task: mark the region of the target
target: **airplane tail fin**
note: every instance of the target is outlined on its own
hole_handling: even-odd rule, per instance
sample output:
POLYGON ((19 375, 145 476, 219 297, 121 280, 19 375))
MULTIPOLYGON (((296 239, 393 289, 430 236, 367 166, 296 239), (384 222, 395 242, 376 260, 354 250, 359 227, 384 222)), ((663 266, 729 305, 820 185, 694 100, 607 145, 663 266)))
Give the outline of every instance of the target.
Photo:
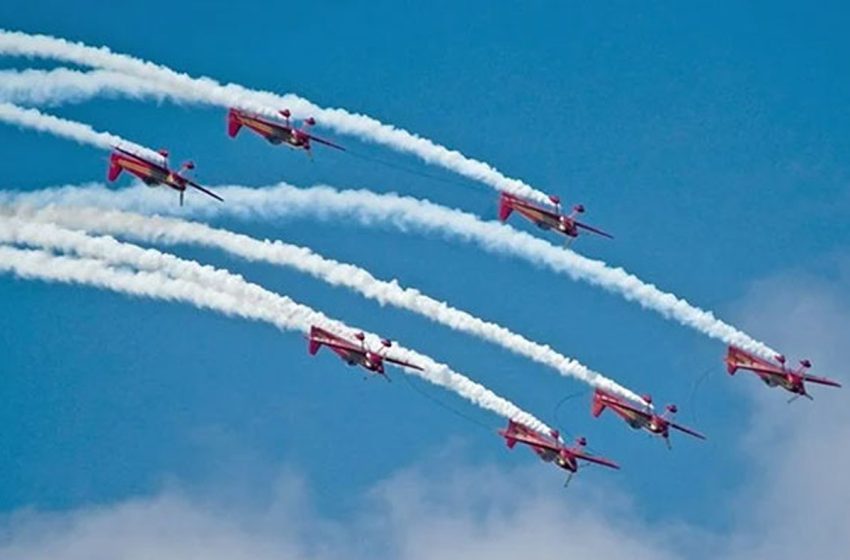
POLYGON ((241 128, 242 124, 235 110, 231 108, 228 113, 228 135, 232 138, 236 136, 241 128))
POLYGON ((599 417, 605 408, 605 404, 601 400, 598 393, 595 393, 592 402, 591 413, 593 417, 599 417))
POLYGON ((116 160, 116 156, 114 154, 110 156, 107 177, 108 181, 112 182, 116 180, 122 171, 122 167, 118 164, 116 160))
POLYGON ((321 343, 311 338, 310 340, 309 338, 309 343, 308 350, 311 355, 315 355, 318 351, 321 345, 321 343))
POLYGON ((730 346, 725 360, 726 364, 727 371, 729 375, 735 375, 738 368, 738 364, 736 358, 736 353, 734 347, 730 346))
POLYGON ((513 208, 506 196, 503 193, 500 197, 499 206, 499 211, 498 216, 500 221, 506 221, 512 212, 513 208))
POLYGON ((507 428, 499 431, 500 435, 502 435, 505 439, 506 444, 509 449, 513 449, 517 442, 517 440, 512 436, 515 432, 516 428, 516 424, 513 420, 509 420, 507 428))
POLYGON ((321 347, 321 343, 315 337, 316 331, 316 327, 311 327, 310 333, 308 337, 308 350, 311 355, 315 355, 321 347))

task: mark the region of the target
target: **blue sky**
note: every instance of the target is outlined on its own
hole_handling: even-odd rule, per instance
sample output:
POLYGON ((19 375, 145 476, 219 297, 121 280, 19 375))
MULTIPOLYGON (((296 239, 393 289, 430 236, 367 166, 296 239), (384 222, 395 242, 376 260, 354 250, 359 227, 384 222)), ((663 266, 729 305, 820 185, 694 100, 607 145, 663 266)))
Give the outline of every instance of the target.
MULTIPOLYGON (((708 3, 637 7, 631 3, 406 3, 152 3, 103 8, 99 3, 8 2, 0 6, 0 26, 98 44, 185 71, 366 113, 493 164, 504 173, 588 207, 587 220, 614 232, 616 240, 581 239, 575 246, 745 326, 751 334, 796 356, 838 367, 847 356, 812 337, 833 314, 847 306, 849 137, 847 10, 839 7, 800 8, 792 3, 708 3), (785 320, 806 299, 824 303, 799 311, 799 322, 785 320)), ((496 469, 495 480, 548 491, 561 500, 559 476, 524 452, 508 453, 494 434, 500 421, 428 386, 424 390, 492 427, 490 433, 449 413, 402 383, 366 383, 329 356, 308 357, 301 337, 175 305, 136 300, 83 288, 0 278, 1 422, 5 427, 0 457, 0 512, 33 508, 66 512, 143 500, 175 486, 190 494, 263 498, 285 471, 303 482, 320 517, 342 519, 361 514, 363 497, 421 462, 432 486, 459 469, 496 469)), ((763 413, 790 432, 801 414, 815 427, 844 403, 841 392, 818 391, 816 403, 786 407, 780 393, 761 394, 753 379, 723 375, 722 345, 599 290, 461 245, 385 230, 290 219, 280 223, 219 222, 230 229, 307 245, 324 255, 363 266, 549 344, 632 387, 680 405, 682 420, 709 434, 709 442, 675 441, 673 453, 610 418, 590 419, 588 394, 571 400, 559 410, 564 429, 589 436, 592 446, 624 464, 621 474, 586 470, 578 482, 638 504, 637 517, 652 528, 680 522, 709 531, 731 527, 739 521, 730 504, 763 478, 763 463, 747 450, 765 429, 763 413), (695 394, 692 386, 708 368, 712 373, 695 394)), ((151 147, 168 146, 176 159, 192 157, 205 184, 323 183, 413 195, 494 218, 495 192, 381 148, 339 137, 356 155, 317 150, 315 162, 243 133, 235 142, 224 134, 224 113, 214 109, 100 100, 52 110, 151 147), (443 179, 438 181, 357 157, 375 158, 443 179)), ((225 267, 341 319, 388 335, 451 364, 549 421, 559 400, 583 387, 488 345, 276 267, 247 265, 212 252, 181 249, 180 254, 225 267)), ((48 136, 1 127, 0 185, 27 190, 103 179, 106 154, 48 136)), ((785 458, 782 445, 762 444, 769 464, 785 458)), ((7 59, 2 67, 25 67, 25 61, 7 59)), ((823 371, 846 381, 846 371, 823 371)))

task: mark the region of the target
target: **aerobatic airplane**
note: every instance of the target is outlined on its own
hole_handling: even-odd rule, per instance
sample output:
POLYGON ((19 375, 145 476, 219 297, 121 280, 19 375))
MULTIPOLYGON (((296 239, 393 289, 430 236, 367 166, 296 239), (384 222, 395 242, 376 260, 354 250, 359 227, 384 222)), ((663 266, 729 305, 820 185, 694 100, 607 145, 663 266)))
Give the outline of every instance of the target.
POLYGON ((510 420, 506 429, 500 430, 499 434, 504 437, 508 448, 513 449, 517 442, 527 445, 545 462, 553 462, 559 467, 570 472, 564 486, 568 485, 573 475, 578 471, 579 461, 585 461, 616 469, 621 468, 615 463, 607 459, 587 454, 584 450, 586 443, 586 439, 582 437, 577 438, 576 443, 572 448, 561 442, 558 432, 553 430, 550 438, 520 424, 510 420))
POLYGON ((165 149, 159 151, 166 163, 162 165, 148 160, 118 147, 109 155, 108 179, 110 182, 115 181, 124 169, 136 176, 149 186, 165 185, 180 192, 180 205, 183 206, 185 190, 190 186, 218 200, 223 201, 221 197, 198 184, 185 176, 186 172, 195 168, 194 163, 190 161, 184 162, 178 171, 167 168, 168 153, 165 149))
POLYGON ((419 370, 424 369, 416 365, 405 361, 392 358, 385 354, 386 350, 392 346, 392 342, 386 339, 381 340, 381 349, 374 351, 368 348, 365 343, 365 336, 361 331, 355 334, 356 342, 351 341, 316 326, 312 326, 308 338, 308 350, 311 355, 315 355, 322 346, 327 346, 337 354, 350 366, 358 365, 375 374, 384 376, 389 382, 384 366, 385 362, 419 370))
POLYGON ((605 408, 609 408, 626 421, 628 425, 634 429, 643 429, 654 435, 658 435, 663 438, 668 448, 670 448, 669 429, 673 428, 698 438, 706 440, 705 436, 689 428, 683 426, 672 421, 672 417, 677 411, 677 407, 672 404, 667 406, 663 415, 656 414, 650 407, 653 399, 648 394, 642 397, 646 403, 647 407, 639 408, 623 399, 597 388, 593 397, 591 412, 594 417, 598 417, 605 408))
POLYGON ((311 149, 313 141, 336 149, 344 151, 343 147, 329 141, 316 136, 309 132, 309 128, 317 122, 311 117, 305 120, 300 128, 296 128, 290 121, 291 112, 287 109, 279 112, 284 117, 284 122, 277 122, 232 107, 228 113, 228 135, 233 138, 237 135, 242 126, 246 126, 260 135, 273 145, 284 144, 292 148, 305 150, 308 155, 312 155, 311 149))
POLYGON ((571 240, 579 236, 580 230, 585 230, 609 238, 613 239, 613 236, 601 230, 577 221, 576 217, 585 211, 584 205, 579 204, 575 205, 572 212, 568 215, 563 214, 560 207, 560 198, 554 195, 549 196, 554 208, 548 208, 508 193, 502 192, 500 196, 499 207, 499 219, 503 222, 507 220, 511 213, 515 211, 542 229, 556 231, 566 236, 571 240))
POLYGON ((805 372, 812 366, 810 360, 801 360, 799 368, 794 370, 787 367, 785 357, 781 355, 774 357, 778 363, 773 363, 734 346, 730 346, 725 360, 729 374, 734 375, 738 368, 754 372, 768 387, 781 387, 795 395, 789 399, 790 403, 803 395, 813 401, 804 384, 808 382, 835 387, 841 387, 840 383, 827 378, 810 375, 805 372))

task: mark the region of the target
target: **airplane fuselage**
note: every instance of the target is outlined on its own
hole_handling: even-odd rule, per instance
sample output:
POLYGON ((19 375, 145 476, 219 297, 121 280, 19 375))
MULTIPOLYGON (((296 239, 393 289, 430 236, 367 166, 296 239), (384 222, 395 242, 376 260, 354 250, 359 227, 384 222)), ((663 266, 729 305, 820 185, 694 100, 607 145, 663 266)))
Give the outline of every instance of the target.
POLYGON ((548 463, 553 463, 559 467, 570 472, 576 472, 577 468, 577 463, 575 459, 569 456, 565 456, 550 449, 546 448, 533 447, 533 449, 540 459, 548 463))
POLYGON ((546 230, 553 230, 570 237, 578 237, 578 232, 573 220, 566 216, 560 215, 556 213, 547 211, 541 208, 517 200, 512 203, 513 209, 531 221, 540 228, 546 230))
POLYGON ((383 374, 384 370, 383 360, 379 357, 374 355, 370 352, 365 355, 362 355, 360 359, 360 365, 366 369, 373 372, 383 374))
POLYGON ((292 127, 275 123, 250 115, 237 112, 235 117, 241 125, 245 126, 253 130, 262 136, 270 143, 274 145, 284 144, 290 147, 298 149, 310 149, 309 136, 300 133, 292 127))
POLYGON ((668 429, 667 422, 662 418, 656 415, 645 416, 634 411, 628 408, 618 406, 614 403, 606 403, 606 406, 612 409, 615 413, 626 421, 627 425, 634 429, 638 430, 643 429, 653 434, 663 436, 668 433, 668 429))
POLYGON ((144 183, 149 186, 163 185, 179 191, 186 191, 187 180, 175 172, 138 158, 120 153, 113 153, 110 157, 110 176, 113 176, 115 168, 123 169, 137 177, 144 183))
POLYGON ((802 378, 796 376, 791 372, 783 374, 754 371, 765 384, 769 387, 779 387, 795 395, 803 395, 806 393, 802 378))
POLYGON ((559 455, 556 460, 556 464, 561 468, 572 473, 577 472, 578 466, 577 461, 572 457, 566 457, 562 455, 559 455))
POLYGON ((363 352, 349 351, 331 347, 349 366, 359 366, 375 373, 385 374, 383 359, 379 356, 369 351, 363 352))

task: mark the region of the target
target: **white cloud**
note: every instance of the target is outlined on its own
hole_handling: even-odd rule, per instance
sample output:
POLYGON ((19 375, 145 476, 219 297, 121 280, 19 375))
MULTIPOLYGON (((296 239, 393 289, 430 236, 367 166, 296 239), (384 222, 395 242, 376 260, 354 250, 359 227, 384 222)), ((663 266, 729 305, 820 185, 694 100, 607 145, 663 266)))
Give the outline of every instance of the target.
POLYGON ((797 358, 810 357, 814 363, 813 373, 834 377, 846 384, 844 389, 811 387, 815 401, 786 404, 787 395, 777 389, 767 390, 757 381, 750 379, 754 404, 752 424, 744 440, 753 469, 752 487, 740 497, 737 514, 739 528, 732 547, 739 558, 770 558, 778 560, 804 558, 850 558, 850 408, 846 405, 850 378, 850 266, 850 260, 839 259, 823 265, 823 275, 804 271, 782 275, 756 283, 745 298, 741 314, 747 328, 752 328, 797 358))
POLYGON ((593 559, 626 557, 639 560, 676 558, 663 530, 652 532, 661 538, 645 534, 646 527, 628 516, 632 506, 620 503, 606 509, 604 493, 573 488, 568 492, 540 480, 537 464, 513 471, 494 467, 455 467, 434 477, 421 468, 400 472, 380 484, 364 498, 357 512, 343 524, 312 513, 300 483, 287 474, 267 503, 235 510, 172 490, 155 497, 132 500, 112 506, 86 508, 62 514, 19 512, 6 521, 0 548, 0 558, 7 560, 61 559, 66 560, 136 560, 156 558, 160 560, 327 559, 390 557, 411 560, 446 558, 496 559, 575 557, 593 559))

